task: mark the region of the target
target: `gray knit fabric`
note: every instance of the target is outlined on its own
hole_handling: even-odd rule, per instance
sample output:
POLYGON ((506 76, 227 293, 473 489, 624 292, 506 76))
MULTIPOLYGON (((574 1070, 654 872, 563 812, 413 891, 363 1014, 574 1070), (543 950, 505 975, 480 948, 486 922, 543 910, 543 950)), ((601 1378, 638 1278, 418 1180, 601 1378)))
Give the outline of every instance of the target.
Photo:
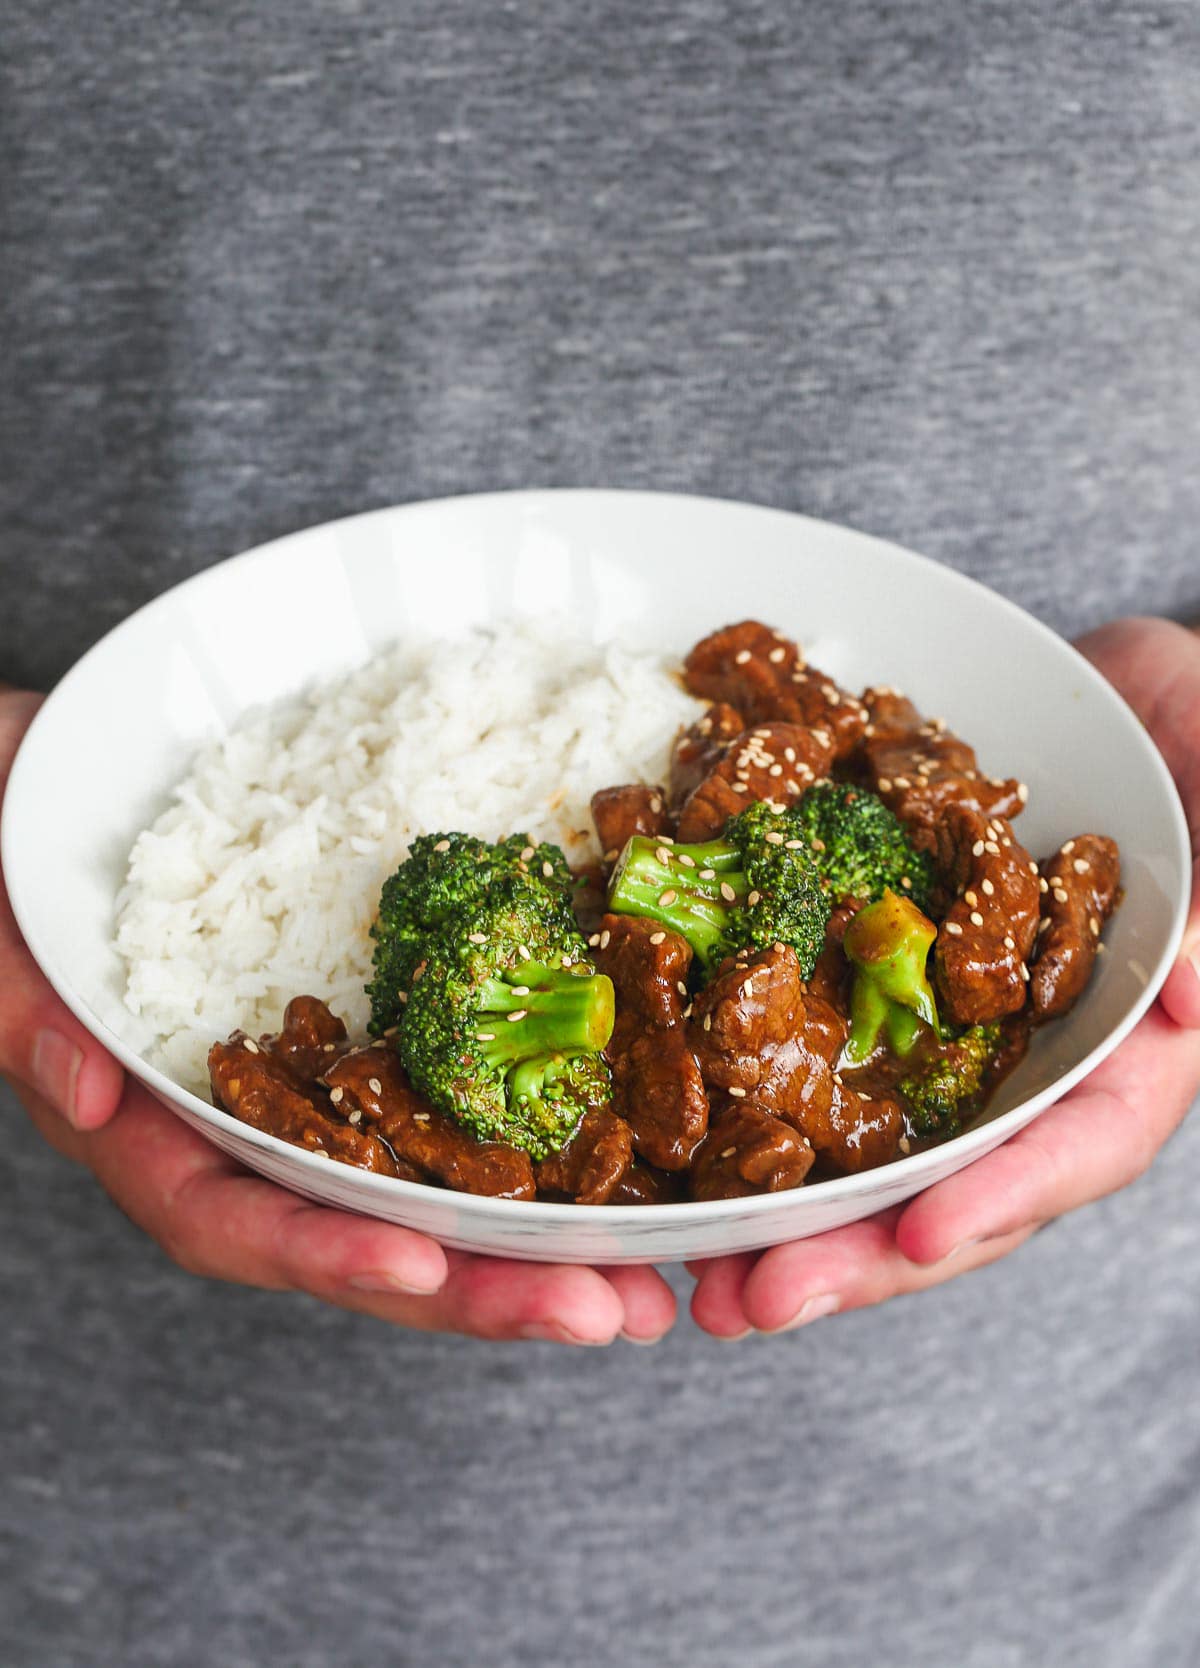
MULTIPOLYGON (((0 674, 45 685, 131 607, 221 556, 312 521, 394 501, 512 484, 684 488, 797 508, 893 536, 984 579, 1065 631, 1129 610, 1199 615, 1200 11, 1191 5, 715 0, 473 5, 372 1, 6 0, 0 10, 0 674)), ((6 1100, 0 1269, 0 1662, 10 1668, 403 1664, 407 1668, 793 1668, 1195 1667, 1200 1651, 1194 1580, 1200 1557, 1199 1127, 1193 1120, 1137 1186, 1046 1230, 1015 1258, 930 1295, 729 1347, 682 1323, 658 1350, 578 1351, 405 1335, 303 1299, 207 1285, 179 1273, 79 1174, 52 1156, 6 1100)))

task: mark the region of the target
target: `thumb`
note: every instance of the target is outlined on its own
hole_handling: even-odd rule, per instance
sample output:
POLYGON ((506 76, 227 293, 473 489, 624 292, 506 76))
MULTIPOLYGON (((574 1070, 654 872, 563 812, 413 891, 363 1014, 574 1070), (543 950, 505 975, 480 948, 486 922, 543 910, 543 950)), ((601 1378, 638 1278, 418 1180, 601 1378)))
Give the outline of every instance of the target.
MULTIPOLYGON (((77 1129, 94 1129, 113 1116, 122 1094, 124 1075, 120 1066, 63 1004, 41 972, 22 939, 5 892, 0 887, 0 1073, 34 1089, 77 1129)), ((0 790, 2 794, 17 748, 41 700, 31 693, 5 690, 0 691, 0 790)))
POLYGON ((1178 958, 1159 995, 1163 1007, 1174 1022, 1188 1028, 1200 1028, 1200 633, 1168 620, 1132 618, 1106 625, 1082 638, 1076 646, 1116 688, 1140 718, 1164 758, 1179 791, 1190 830, 1193 856, 1191 905, 1178 958))

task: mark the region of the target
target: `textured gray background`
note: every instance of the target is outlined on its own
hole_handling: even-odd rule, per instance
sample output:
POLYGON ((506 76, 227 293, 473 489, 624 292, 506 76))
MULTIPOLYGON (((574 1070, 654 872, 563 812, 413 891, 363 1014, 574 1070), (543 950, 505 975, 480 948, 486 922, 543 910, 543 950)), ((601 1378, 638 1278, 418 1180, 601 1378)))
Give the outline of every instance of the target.
MULTIPOLYGON (((0 673, 45 684, 132 606, 224 554, 313 520, 404 499, 516 484, 682 487, 798 508, 885 533, 984 578, 1063 630, 1131 609, 1199 615, 1200 425, 1200 13, 1193 5, 807 4, 390 5, 378 0, 200 4, 0 3, 0 673)), ((1200 1657, 1193 1579, 1200 1553, 1198 1129, 1194 1120, 1132 1191, 1046 1230, 1014 1260, 930 1296, 729 1348, 686 1322, 658 1351, 579 1352, 410 1337, 303 1300, 207 1286, 177 1272, 78 1175, 45 1151, 7 1101, 0 1262, 0 1662, 10 1668, 362 1663, 788 1668, 792 1666, 1190 1668, 1200 1657)))

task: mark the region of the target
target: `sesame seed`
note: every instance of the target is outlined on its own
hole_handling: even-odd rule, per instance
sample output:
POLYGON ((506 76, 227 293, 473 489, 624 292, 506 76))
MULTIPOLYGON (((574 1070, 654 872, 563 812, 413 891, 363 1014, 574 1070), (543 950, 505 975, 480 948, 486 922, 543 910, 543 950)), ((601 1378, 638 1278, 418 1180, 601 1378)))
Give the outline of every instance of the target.
POLYGON ((902 889, 911 891, 912 887, 912 880, 907 876, 901 876, 901 883, 902 889))
POLYGON ((1023 981, 1028 982, 1030 979, 1030 972, 1028 967, 1023 961, 1020 965, 1020 974, 1023 981))
POLYGON ((993 840, 989 840, 985 842, 985 851, 992 855, 999 855, 999 845, 993 840))
POLYGON ((666 865, 670 863, 672 858, 672 853, 664 846, 660 846, 656 848, 655 855, 656 860, 660 863, 666 865))
POLYGON ((657 836, 661 844, 668 846, 673 846, 675 843, 674 838, 665 834, 657 836))
POLYGON ((1062 855, 1069 855, 1075 849, 1075 842, 1073 839, 1064 843, 1061 849, 1062 855))
POLYGON ((590 935, 588 941, 589 947, 595 948, 599 946, 601 933, 597 932, 590 935))
POLYGON ((984 894, 989 897, 994 895, 995 889, 993 882, 985 877, 981 883, 981 888, 984 894))
POLYGON ((1054 900, 1061 904, 1066 904, 1069 900, 1069 896, 1066 890, 1061 887, 1056 887, 1053 892, 1054 900))
POLYGON ((728 1090, 729 1095, 736 1098, 744 1098, 747 1092, 745 1088, 735 1086, 731 1086, 728 1090))
POLYGON ((976 910, 971 912, 970 919, 971 923, 977 927, 982 927, 983 923, 983 915, 976 910))
MULTIPOLYGON (((511 993, 516 996, 525 996, 530 994, 530 987, 523 985, 511 987, 511 993)), ((569 965, 565 957, 564 959, 564 965, 569 965)))
POLYGON ((766 842, 775 845, 782 845, 784 841, 784 835, 776 830, 771 830, 766 833, 765 838, 766 842))
POLYGON ((611 938, 611 933, 608 929, 604 929, 599 936, 599 947, 603 949, 607 948, 611 938))
MULTIPOLYGON (((1038 923, 1037 932, 1039 936, 1050 928, 1051 923, 1049 917, 1044 917, 1038 923)), ((1010 945, 1010 948, 1016 946, 1010 945)))
POLYGON ((944 929, 947 934, 957 937, 962 935, 963 929, 961 925, 955 922, 948 921, 944 923, 944 929))
POLYGON ((1021 804, 1027 804, 1029 796, 1029 789, 1027 784, 1020 781, 1017 785, 1017 796, 1021 804))
POLYGON ((1015 950, 1015 942, 1011 935, 1006 935, 1003 941, 1005 949, 1015 950))
POLYGON ((480 946, 486 942, 486 935, 482 933, 477 933, 468 934, 469 942, 480 946))
POLYGON ((544 860, 542 866, 542 873, 545 878, 552 878, 554 873, 554 865, 548 860, 544 860))
POLYGON ((515 1023, 520 1021, 527 1017, 528 1010, 524 1009, 518 1009, 507 1014, 506 1018, 509 1023, 515 1023))
POLYGON ((407 1003, 409 997, 409 993, 403 990, 398 990, 397 995, 398 999, 402 1005, 407 1003))
POLYGON ((614 863, 619 856, 619 852, 618 848, 611 848, 604 853, 604 862, 610 864, 614 863))
POLYGON ((1089 918, 1089 926, 1091 933, 1095 936, 1099 934, 1100 930, 1100 922, 1094 915, 1089 918))
POLYGON ((373 1077, 368 1080, 368 1087, 372 1093, 378 1096, 382 1093, 382 1082, 377 1078, 373 1077))
POLYGON ((880 778, 878 782, 878 787, 880 791, 885 793, 891 790, 892 786, 891 780, 884 778, 880 778))
POLYGON ((983 855, 985 848, 985 843, 981 840, 977 840, 972 847, 972 856, 979 857, 983 855))
POLYGON ((677 892, 672 889, 667 889, 658 897, 658 904, 662 907, 668 907, 677 901, 677 892))
POLYGON ((477 1040, 485 1042, 496 1040, 496 1034, 491 1032, 480 1032, 476 1034, 477 1040))
POLYGON ((731 784, 732 790, 738 793, 747 793, 749 790, 747 782, 739 780, 731 784))
POLYGON ((677 860, 682 867, 689 868, 695 868, 695 859, 689 854, 680 852, 677 856, 677 860))
POLYGON ((727 881, 722 881, 720 887, 721 898, 728 902, 733 902, 736 898, 736 894, 734 889, 727 881))
POLYGON ((727 1159, 735 1155, 736 1151, 736 1146, 730 1146, 723 1150, 719 1156, 722 1159, 727 1159))
POLYGON ((977 906, 978 902, 977 894, 972 890, 967 890, 964 894, 965 901, 973 908, 977 906))
POLYGON ((747 902, 752 907, 756 906, 760 901, 762 895, 757 891, 752 891, 749 895, 747 902))
POLYGON ((827 849, 824 841, 818 838, 814 837, 810 842, 811 849, 815 852, 823 852, 827 849))
POLYGON ((341 1102, 344 1097, 344 1090, 341 1086, 333 1088, 330 1097, 332 1104, 337 1105, 341 1102))
POLYGON ((1038 873, 1038 866, 1036 862, 1031 859, 1028 864, 1029 872, 1036 876, 1038 873))
POLYGON ((329 1160, 331 1157, 330 1153, 323 1148, 312 1149, 312 1156, 317 1156, 329 1160))
POLYGON ((706 1013, 703 1022, 703 1030, 707 1032, 711 1030, 712 1018, 711 1013, 706 1013))
POLYGON ((1047 880, 1043 877, 1039 877, 1039 892, 1044 895, 1049 891, 1049 886, 1047 880))
POLYGON ((356 1127, 361 1123, 362 1113, 360 1109, 355 1109, 349 1115, 348 1120, 351 1125, 356 1127))
POLYGON ((784 749, 784 757, 787 762, 792 763, 796 762, 796 753, 793 747, 789 746, 784 749))
POLYGON ((894 780, 895 787, 905 790, 910 789, 911 783, 908 778, 897 776, 894 780))
POLYGON ((521 860, 526 863, 532 860, 535 853, 535 848, 531 845, 526 845, 522 850, 520 854, 521 860))
POLYGON ((323 1052, 333 1052, 335 1049, 335 1043, 330 1042, 323 1045, 323 1052))
POLYGON ((676 982, 676 991, 682 996, 686 996, 687 992, 687 984, 681 980, 676 982))
POLYGON ((655 795, 650 798, 649 805, 652 814, 659 815, 663 809, 663 801, 659 796, 655 795))
POLYGON ((711 868, 705 868, 698 871, 698 878, 705 880, 710 880, 715 878, 716 871, 711 868))
POLYGON ((735 664, 741 665, 745 664, 751 660, 751 651, 747 649, 743 649, 735 655, 735 664))
POLYGON ((748 999, 753 996, 754 991, 753 986, 753 981, 752 977, 744 981, 741 986, 741 994, 744 998, 748 999))
POLYGON ((523 945, 518 946, 520 956, 523 961, 527 961, 531 959, 531 953, 527 947, 523 945))
POLYGON ((786 657, 786 649, 781 646, 769 652, 768 659, 771 663, 777 664, 782 663, 786 657))
POLYGON ((797 850, 802 849, 803 843, 800 839, 792 839, 784 842, 786 850, 797 850))
POLYGON ((450 849, 450 840, 444 839, 435 844, 433 850, 438 853, 444 853, 450 849))
POLYGON ((908 1136, 902 1136, 899 1141, 898 1145, 901 1152, 907 1155, 911 1150, 911 1144, 908 1136))
POLYGON ((252 1039, 248 1037, 244 1039, 244 1045, 247 1051, 254 1055, 260 1052, 258 1044, 252 1039))
POLYGON ((1073 860, 1072 866, 1075 872, 1081 875, 1087 873, 1091 867, 1087 859, 1077 858, 1073 860))
POLYGON ((413 1122, 427 1123, 431 1121, 431 1114, 427 1112, 419 1112, 413 1114, 413 1122))
POLYGON ((655 945, 659 945, 665 941, 666 933, 660 930, 655 932, 650 935, 649 940, 650 944, 655 945))

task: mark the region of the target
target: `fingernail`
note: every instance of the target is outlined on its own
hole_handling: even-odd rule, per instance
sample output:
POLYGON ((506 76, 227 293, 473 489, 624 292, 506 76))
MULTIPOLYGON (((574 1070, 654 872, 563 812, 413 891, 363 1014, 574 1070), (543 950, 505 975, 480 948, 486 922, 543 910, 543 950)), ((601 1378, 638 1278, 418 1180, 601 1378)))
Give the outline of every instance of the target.
POLYGON ((840 1298, 835 1294, 820 1294, 807 1299, 793 1319, 779 1327, 771 1329, 773 1334, 794 1330, 838 1311, 840 1307, 840 1298))
POLYGON ((751 1326, 732 1334, 710 1334, 717 1342, 738 1342, 751 1335, 754 1330, 751 1326))
POLYGON ((518 1330, 518 1336, 523 1339, 538 1341, 546 1341, 577 1346, 604 1347, 608 1340, 585 1339, 577 1336, 558 1323, 527 1323, 518 1330))
POLYGON ((83 1061, 83 1051, 60 1032, 44 1028, 36 1034, 31 1061, 36 1088, 74 1125, 76 1121, 76 1093, 78 1077, 83 1061))
POLYGON ((618 1335, 626 1342, 642 1347, 649 1347, 661 1341, 662 1334, 651 1337, 640 1337, 623 1330, 618 1335))
POLYGON ((444 1283, 444 1279, 440 1278, 433 1282, 421 1282, 410 1278, 406 1280, 388 1270, 374 1270, 348 1277, 347 1284, 355 1289, 377 1293, 401 1293, 406 1295, 429 1296, 439 1291, 444 1283))

